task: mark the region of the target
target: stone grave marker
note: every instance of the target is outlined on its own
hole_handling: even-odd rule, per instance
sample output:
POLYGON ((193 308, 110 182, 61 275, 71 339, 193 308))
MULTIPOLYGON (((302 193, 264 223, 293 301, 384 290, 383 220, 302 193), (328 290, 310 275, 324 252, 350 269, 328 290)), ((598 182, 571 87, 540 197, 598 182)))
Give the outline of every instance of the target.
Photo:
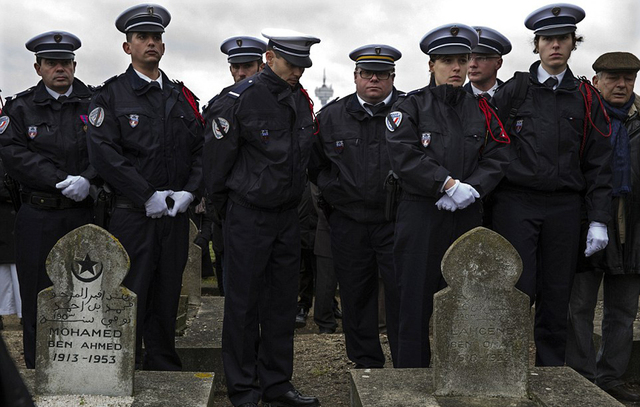
POLYGON ((530 309, 528 296, 514 287, 522 271, 522 262, 517 252, 509 242, 497 233, 481 227, 468 232, 455 241, 442 259, 442 273, 449 286, 434 295, 434 362, 435 394, 445 396, 499 397, 519 398, 525 397, 527 392, 528 354, 528 342, 530 326, 530 309))
POLYGON ((36 357, 36 393, 40 395, 91 394, 114 396, 133 396, 137 299, 134 293, 120 285, 130 266, 128 255, 118 240, 103 229, 94 225, 85 225, 70 232, 58 241, 47 257, 46 270, 54 286, 38 293, 38 311, 36 357))
POLYGON ((202 249, 196 244, 194 242, 199 232, 197 227, 193 221, 190 221, 188 259, 184 269, 182 285, 183 284, 181 295, 188 295, 188 302, 189 306, 199 306, 201 302, 202 259, 202 249))

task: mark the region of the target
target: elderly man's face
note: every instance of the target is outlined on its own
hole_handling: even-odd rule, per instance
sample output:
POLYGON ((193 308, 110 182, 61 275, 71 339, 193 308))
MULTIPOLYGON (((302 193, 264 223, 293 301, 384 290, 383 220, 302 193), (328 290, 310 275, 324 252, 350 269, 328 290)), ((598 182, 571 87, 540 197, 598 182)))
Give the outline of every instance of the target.
POLYGON ((637 74, 635 72, 613 71, 609 72, 605 71, 594 77, 592 81, 601 93, 603 98, 610 104, 614 106, 622 106, 628 101, 633 93, 633 90, 637 74))

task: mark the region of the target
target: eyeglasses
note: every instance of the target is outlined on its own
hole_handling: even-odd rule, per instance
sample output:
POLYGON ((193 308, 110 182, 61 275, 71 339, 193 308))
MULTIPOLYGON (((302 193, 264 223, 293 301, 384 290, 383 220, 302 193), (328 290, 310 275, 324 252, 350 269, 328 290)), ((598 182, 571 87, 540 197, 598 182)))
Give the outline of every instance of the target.
POLYGON ((378 80, 388 80, 394 73, 390 71, 376 72, 365 70, 361 70, 360 69, 359 74, 362 79, 371 79, 374 75, 376 76, 378 80))
POLYGON ((474 61, 482 63, 492 59, 497 59, 501 57, 495 56, 470 56, 469 58, 469 62, 470 62, 474 61))

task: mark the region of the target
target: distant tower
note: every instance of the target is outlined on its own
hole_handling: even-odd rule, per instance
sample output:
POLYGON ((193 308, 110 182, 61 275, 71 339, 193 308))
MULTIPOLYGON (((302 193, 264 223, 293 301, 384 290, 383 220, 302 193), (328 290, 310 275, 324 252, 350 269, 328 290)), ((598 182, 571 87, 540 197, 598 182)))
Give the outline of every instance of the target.
POLYGON ((323 83, 321 87, 316 88, 315 93, 315 94, 321 102, 322 106, 324 106, 329 100, 333 95, 334 92, 331 86, 327 87, 326 84, 326 70, 323 70, 323 83))

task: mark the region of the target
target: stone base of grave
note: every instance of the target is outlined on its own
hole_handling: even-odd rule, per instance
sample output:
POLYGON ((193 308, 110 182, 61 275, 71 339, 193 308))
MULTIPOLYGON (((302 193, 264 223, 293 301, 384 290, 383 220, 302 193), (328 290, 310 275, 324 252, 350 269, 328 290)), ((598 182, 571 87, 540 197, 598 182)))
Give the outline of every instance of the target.
POLYGON ((558 406, 604 407, 615 406, 622 407, 622 404, 568 367, 548 368, 536 368, 531 369, 529 376, 529 399, 513 399, 434 396, 433 369, 379 369, 353 370, 349 371, 351 382, 351 407, 411 407, 415 406, 428 407, 442 406, 447 407, 487 406, 498 407, 545 407, 558 406))
POLYGON ((222 327, 224 308, 224 297, 207 297, 203 296, 201 305, 195 317, 190 323, 183 336, 176 337, 176 349, 182 361, 183 371, 215 372, 217 382, 224 380, 222 361, 222 327))
MULTIPOLYGON (((193 407, 213 407, 213 387, 214 373, 189 372, 135 371, 134 380, 134 401, 131 407, 159 407, 170 406, 193 407)), ((25 369, 20 372, 26 385, 33 394, 35 378, 35 371, 25 369)), ((88 404, 84 404, 85 407, 101 407, 88 404)))

